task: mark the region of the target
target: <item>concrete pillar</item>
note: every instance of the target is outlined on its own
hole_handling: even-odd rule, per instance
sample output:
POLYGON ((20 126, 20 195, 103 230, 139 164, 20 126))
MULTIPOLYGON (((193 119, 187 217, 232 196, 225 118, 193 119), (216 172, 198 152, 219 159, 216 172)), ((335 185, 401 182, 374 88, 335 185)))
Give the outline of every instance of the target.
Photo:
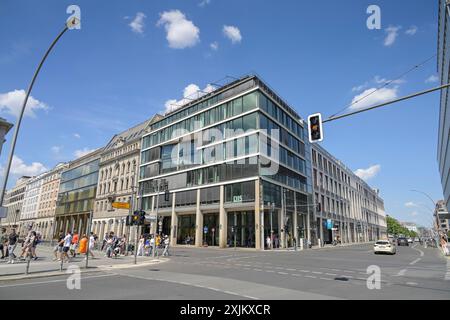
POLYGON ((296 240, 296 244, 293 244, 298 246, 299 241, 298 226, 298 221, 297 206, 296 197, 297 199, 295 192, 294 193, 294 203, 293 222, 293 235, 292 235, 296 240))
POLYGON ((319 225, 320 231, 320 236, 319 234, 320 238, 319 247, 321 247, 323 243, 324 239, 323 238, 323 220, 321 216, 320 218, 320 227, 319 225))
POLYGON ((222 184, 220 187, 220 194, 219 215, 219 247, 222 248, 226 248, 227 244, 227 215, 226 211, 224 207, 224 187, 222 184))
POLYGON ((264 237, 264 226, 261 217, 263 214, 260 209, 261 198, 260 187, 260 181, 259 179, 255 181, 255 208, 254 212, 255 222, 255 249, 260 250, 264 250, 264 240, 261 239, 264 237))
POLYGON ((172 210, 171 217, 170 240, 169 240, 171 244, 176 244, 177 242, 177 235, 178 221, 178 217, 175 210, 176 206, 176 193, 173 193, 172 196, 172 210))
POLYGON ((310 216, 309 211, 306 216, 306 221, 307 239, 312 242, 310 228, 310 216))
MULTIPOLYGON (((203 246, 203 214, 200 209, 200 200, 201 190, 197 189, 196 213, 196 226, 195 243, 195 247, 199 247, 203 246)), ((222 208, 222 203, 221 206, 222 208)))

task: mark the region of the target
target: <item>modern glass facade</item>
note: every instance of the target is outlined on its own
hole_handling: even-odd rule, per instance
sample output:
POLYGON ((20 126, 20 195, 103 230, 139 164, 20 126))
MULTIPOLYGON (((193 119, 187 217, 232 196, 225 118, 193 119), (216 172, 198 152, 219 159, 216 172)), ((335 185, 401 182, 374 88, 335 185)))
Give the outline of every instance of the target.
POLYGON ((171 221, 170 233, 173 241, 184 244, 187 237, 198 246, 213 245, 224 247, 232 245, 263 248, 266 236, 270 233, 266 219, 269 214, 267 203, 275 202, 275 209, 272 215, 274 233, 282 246, 292 245, 294 238, 298 238, 301 230, 303 237, 310 236, 307 216, 309 212, 308 207, 312 200, 310 154, 303 122, 297 114, 257 77, 246 77, 213 92, 175 111, 152 125, 150 134, 143 136, 140 171, 141 208, 171 221), (170 197, 166 200, 162 193, 158 198, 154 182, 161 179, 167 180, 170 197))
MULTIPOLYGON (((450 207, 450 125, 449 88, 441 90, 440 114, 439 121, 437 157, 442 184, 444 197, 444 201, 447 207, 450 207)), ((449 6, 447 5, 445 0, 439 0, 438 49, 438 70, 441 82, 441 84, 447 84, 450 80, 450 15, 449 6)))
POLYGON ((70 168, 62 173, 58 197, 58 202, 56 210, 56 221, 55 234, 61 231, 67 232, 69 230, 75 231, 79 233, 86 232, 86 229, 89 217, 89 213, 93 210, 98 180, 99 166, 100 159, 98 158, 86 162, 74 168, 70 168))

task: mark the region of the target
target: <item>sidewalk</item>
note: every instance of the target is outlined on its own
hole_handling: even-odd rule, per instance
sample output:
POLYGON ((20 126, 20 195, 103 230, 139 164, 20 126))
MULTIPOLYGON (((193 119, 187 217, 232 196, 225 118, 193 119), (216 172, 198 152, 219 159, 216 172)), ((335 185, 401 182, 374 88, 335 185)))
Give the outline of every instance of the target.
MULTIPOLYGON (((64 275, 69 266, 78 266, 82 272, 97 272, 111 269, 137 267, 145 265, 157 264, 169 260, 166 258, 157 257, 154 259, 151 257, 137 257, 137 265, 134 265, 134 255, 123 256, 119 256, 115 258, 109 258, 105 257, 105 252, 94 250, 93 252, 95 259, 89 257, 87 270, 85 267, 86 263, 85 256, 78 255, 69 262, 63 262, 62 273, 60 270, 62 262, 54 260, 53 248, 47 245, 38 245, 36 250, 38 259, 30 261, 29 274, 26 276, 27 261, 23 260, 16 260, 14 264, 8 264, 8 258, 0 260, 0 281, 13 280, 38 277, 64 275)), ((15 250, 16 257, 22 252, 20 247, 15 250)))

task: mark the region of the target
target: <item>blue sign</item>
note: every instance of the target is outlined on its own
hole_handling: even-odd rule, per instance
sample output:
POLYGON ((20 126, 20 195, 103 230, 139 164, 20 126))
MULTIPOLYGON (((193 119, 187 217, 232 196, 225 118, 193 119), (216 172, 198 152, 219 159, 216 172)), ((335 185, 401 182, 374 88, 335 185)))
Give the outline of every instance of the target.
POLYGON ((208 233, 208 227, 206 226, 205 225, 203 230, 205 234, 208 233))
POLYGON ((333 224, 331 219, 327 219, 327 229, 330 230, 333 228, 333 224))

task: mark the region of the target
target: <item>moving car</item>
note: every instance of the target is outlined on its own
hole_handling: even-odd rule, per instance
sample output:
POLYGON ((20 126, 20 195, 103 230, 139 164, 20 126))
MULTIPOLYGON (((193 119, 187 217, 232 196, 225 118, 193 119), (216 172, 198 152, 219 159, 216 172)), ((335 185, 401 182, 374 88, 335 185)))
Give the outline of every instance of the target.
POLYGON ((411 238, 409 238, 407 239, 408 243, 413 243, 413 239, 411 238))
POLYGON ((408 240, 407 239, 403 237, 399 237, 397 240, 398 247, 399 246, 409 246, 408 240))
POLYGON ((375 254, 382 253, 396 254, 396 247, 394 244, 387 240, 378 240, 374 245, 374 252, 375 254))

